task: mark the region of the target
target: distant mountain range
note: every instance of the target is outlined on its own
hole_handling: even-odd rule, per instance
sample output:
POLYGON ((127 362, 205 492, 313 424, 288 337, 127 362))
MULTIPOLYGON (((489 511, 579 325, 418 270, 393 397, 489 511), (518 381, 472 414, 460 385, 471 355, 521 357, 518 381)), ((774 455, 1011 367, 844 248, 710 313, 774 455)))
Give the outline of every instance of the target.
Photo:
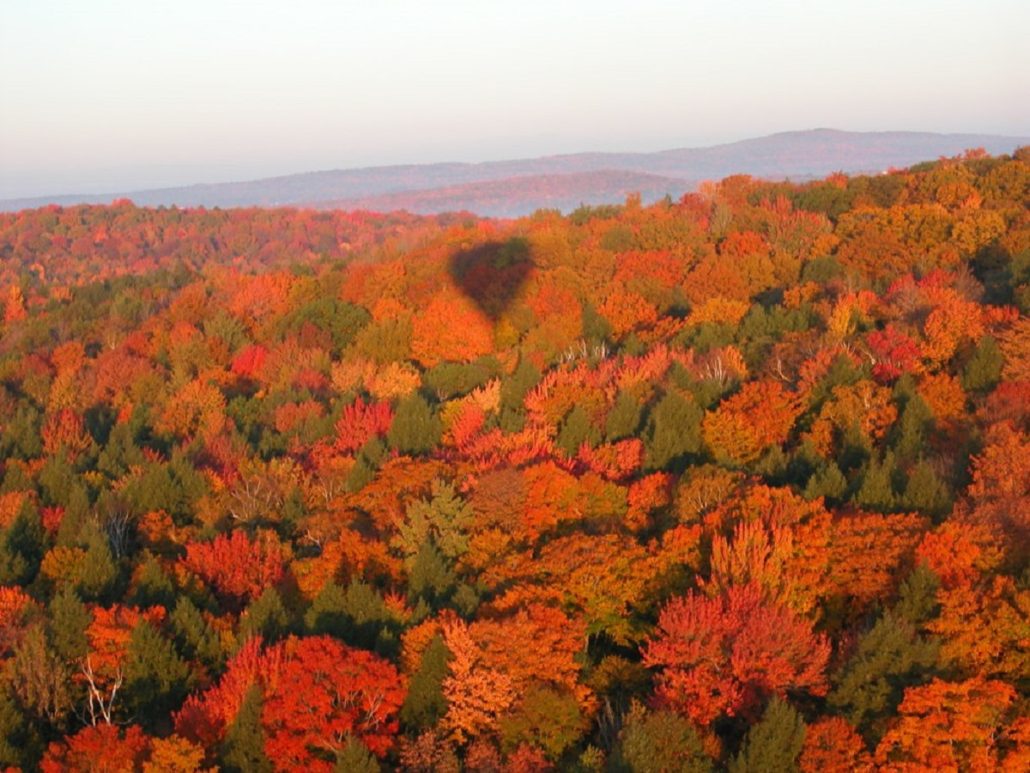
POLYGON ((839 171, 850 173, 877 172, 962 153, 965 149, 982 147, 992 154, 1010 153, 1017 147, 1030 144, 1030 137, 904 132, 850 132, 826 129, 782 133, 704 148, 685 148, 649 153, 584 153, 482 163, 447 163, 375 167, 313 172, 255 180, 114 193, 107 195, 61 195, 0 201, 0 212, 54 204, 107 203, 125 197, 142 206, 218 207, 275 206, 409 211, 424 214, 466 210, 484 216, 519 216, 541 208, 572 209, 580 205, 621 202, 628 193, 639 192, 646 202, 668 195, 676 197, 696 188, 699 182, 744 172, 761 178, 803 180, 839 171))

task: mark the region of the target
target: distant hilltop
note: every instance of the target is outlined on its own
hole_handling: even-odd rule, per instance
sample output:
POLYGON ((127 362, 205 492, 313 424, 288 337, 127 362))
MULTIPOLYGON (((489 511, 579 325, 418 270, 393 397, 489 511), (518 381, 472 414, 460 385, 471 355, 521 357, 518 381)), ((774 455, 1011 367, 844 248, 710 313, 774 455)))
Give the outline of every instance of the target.
POLYGON ((141 206, 219 207, 278 206, 376 210, 406 210, 420 215, 463 210, 485 216, 515 217, 546 207, 568 211, 580 205, 618 202, 633 191, 649 202, 667 195, 676 197, 694 189, 702 181, 741 173, 763 178, 802 180, 837 172, 870 173, 961 153, 969 148, 983 148, 991 154, 1006 154, 1030 142, 1030 137, 912 132, 850 132, 826 128, 782 133, 704 148, 684 148, 648 153, 583 153, 480 163, 445 163, 373 167, 302 173, 256 180, 113 193, 105 195, 63 195, 0 200, 0 212, 48 205, 105 204, 124 197, 141 206))

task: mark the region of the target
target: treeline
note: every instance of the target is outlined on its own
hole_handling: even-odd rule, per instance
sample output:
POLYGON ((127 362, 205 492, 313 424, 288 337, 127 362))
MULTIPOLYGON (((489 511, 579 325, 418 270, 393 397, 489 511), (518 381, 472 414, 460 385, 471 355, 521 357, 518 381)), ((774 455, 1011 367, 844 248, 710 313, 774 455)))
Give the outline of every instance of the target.
POLYGON ((0 763, 25 770, 615 770, 1025 770, 1030 764, 1030 316, 1030 152, 1002 158, 973 153, 875 177, 834 177, 800 186, 733 176, 674 202, 581 208, 568 217, 546 210, 516 221, 281 210, 144 210, 122 201, 110 207, 51 208, 0 216, 0 763))

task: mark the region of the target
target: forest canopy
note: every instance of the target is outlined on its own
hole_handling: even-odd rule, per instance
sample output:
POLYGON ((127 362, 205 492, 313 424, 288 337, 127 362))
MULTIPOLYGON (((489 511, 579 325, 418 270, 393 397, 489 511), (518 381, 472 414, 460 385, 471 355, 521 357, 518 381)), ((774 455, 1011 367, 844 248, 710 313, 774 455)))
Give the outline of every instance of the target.
POLYGON ((994 157, 975 151, 904 170, 796 184, 733 176, 675 200, 539 212, 519 220, 273 209, 144 209, 127 202, 0 214, 0 765, 27 770, 408 770, 535 771, 1028 769, 1030 758, 1030 152, 994 157))

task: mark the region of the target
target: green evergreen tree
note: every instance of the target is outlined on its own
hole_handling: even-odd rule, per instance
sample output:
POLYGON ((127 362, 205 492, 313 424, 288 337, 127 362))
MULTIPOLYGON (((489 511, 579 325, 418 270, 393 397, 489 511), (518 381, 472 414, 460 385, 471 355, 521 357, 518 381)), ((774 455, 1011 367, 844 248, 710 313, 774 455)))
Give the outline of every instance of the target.
POLYGON ((937 661, 937 645, 919 635, 913 624, 894 613, 888 611, 860 639, 854 653, 833 680, 834 687, 827 697, 829 705, 846 716, 851 723, 878 738, 902 698, 905 688, 926 682, 937 661))
POLYGON ((0 685, 0 765, 17 768, 32 769, 42 750, 39 729, 35 723, 28 721, 6 683, 0 685))
POLYGON ((189 666, 177 653, 171 641, 165 638, 149 621, 141 620, 133 629, 127 651, 124 669, 124 698, 126 707, 132 716, 145 727, 153 729, 168 719, 168 714, 179 707, 191 688, 192 676, 189 666))
POLYGON ((799 714, 790 704, 775 696, 768 706, 761 720, 749 728, 738 754, 729 761, 728 769, 730 773, 787 773, 798 770, 798 758, 802 749, 806 732, 806 726, 799 714))
POLYGON ((592 423, 589 416, 582 406, 577 404, 565 417, 561 424, 557 439, 557 444, 568 456, 573 457, 577 454, 581 445, 585 442, 592 447, 596 446, 600 441, 600 433, 592 423))
POLYGON ((668 773, 675 771, 685 773, 706 773, 712 769, 712 762, 705 753, 700 735, 690 721, 673 712, 666 710, 647 711, 638 703, 634 703, 626 715, 610 767, 614 771, 630 773, 668 773))
POLYGON ((426 596, 430 599, 442 599, 455 586, 456 578, 450 568, 449 563, 432 542, 427 541, 421 545, 413 560, 408 578, 409 589, 414 596, 426 596))
POLYGON ((83 527, 81 542, 86 551, 76 579, 77 590, 85 600, 100 602, 111 598, 119 577, 119 572, 107 539, 94 523, 88 522, 83 527))
POLYGON ((939 607, 937 594, 940 584, 939 578, 925 562, 920 562, 901 584, 898 595, 899 597, 892 611, 895 616, 915 626, 919 626, 936 615, 939 607))
POLYGON ((951 510, 951 500, 947 487, 938 477, 932 466, 924 461, 920 461, 910 474, 901 501, 905 509, 918 511, 936 518, 946 515, 951 510))
POLYGON ((392 423, 387 433, 387 440, 392 448, 403 454, 417 455, 426 453, 432 450, 440 440, 442 429, 440 420, 427 401, 416 392, 400 400, 392 423))
POLYGON ((965 390, 971 392, 988 392, 1000 381, 1004 360, 1003 356, 994 338, 986 335, 978 344, 972 355, 966 363, 962 373, 962 385, 965 390))
POLYGON ((687 454, 697 454, 701 448, 700 427, 704 412, 693 400, 676 392, 669 392, 655 405, 648 420, 644 436, 645 456, 645 467, 649 470, 660 470, 681 463, 687 454))
POLYGON ((416 730, 424 730, 432 728, 447 711, 447 703, 442 690, 442 683, 448 673, 447 664, 451 656, 441 636, 437 635, 430 642, 423 653, 417 670, 412 676, 405 701, 400 712, 400 719, 409 728, 416 730))
POLYGON ((72 588, 64 587, 56 594, 49 604, 49 638, 56 653, 67 662, 76 662, 88 653, 88 641, 86 635, 86 630, 92 619, 91 614, 72 588))
POLYGON ((387 447, 379 437, 373 437, 362 446, 357 455, 355 463, 348 477, 346 484, 348 491, 355 492, 360 490, 373 480, 380 463, 386 455, 387 447))
POLYGON ((289 615, 277 590, 273 587, 267 587, 259 597, 251 602, 240 619, 240 631, 242 638, 248 638, 255 635, 261 635, 265 641, 270 642, 280 639, 289 632, 290 624, 289 615))
POLYGON ((169 620, 179 651, 189 658, 198 660, 208 668, 214 670, 220 668, 224 656, 219 635, 216 629, 204 619, 200 611, 186 595, 180 595, 170 616, 169 620))
POLYGON ((891 447, 898 458, 904 460, 914 460, 925 449, 927 442, 927 435, 933 423, 933 415, 931 410, 924 400, 918 395, 914 395, 906 401, 892 434, 891 447))
POLYGON ((848 484, 846 479, 840 469, 835 462, 831 461, 819 469, 809 480, 803 494, 806 499, 811 500, 822 497, 831 502, 840 502, 847 492, 848 484))
POLYGON ((141 450, 135 443, 135 431, 132 422, 122 424, 117 424, 112 428, 106 444, 97 459, 97 469, 115 479, 121 478, 133 466, 142 466, 146 460, 141 450))
POLYGON ((85 487, 77 486, 70 491, 64 513, 60 521, 55 541, 58 546, 73 547, 78 543, 85 527, 92 516, 90 499, 85 487))
POLYGON ((379 773, 382 769, 380 763, 366 746, 353 736, 348 736, 343 747, 338 753, 333 773, 379 773))
POLYGON ((36 576, 43 553, 43 545, 44 535, 41 521, 37 508, 27 499, 13 521, 6 529, 0 530, 0 585, 27 585, 36 576))
POLYGON ((263 697, 260 686, 254 684, 248 690, 234 720, 227 730, 221 752, 222 768, 229 773, 272 773, 274 767, 265 752, 265 738, 261 720, 263 697))
POLYGON ((146 552, 137 570, 131 594, 129 598, 131 604, 140 607, 160 606, 170 609, 174 607, 176 599, 176 590, 172 582, 158 560, 151 553, 146 552))
POLYGON ((871 457, 867 465, 859 488, 855 495, 855 502, 860 506, 867 509, 880 512, 891 512, 897 504, 893 486, 893 479, 896 473, 893 454, 888 452, 881 461, 871 457))
POLYGON ((42 421, 40 412, 31 405, 23 401, 18 404, 13 416, 8 416, 0 433, 0 458, 16 458, 26 460, 40 457, 43 453, 41 437, 41 427, 42 421))
POLYGON ((43 502, 49 506, 59 506, 67 508, 76 499, 78 494, 86 493, 88 502, 88 494, 85 487, 68 461, 64 452, 60 452, 49 458, 39 474, 39 481, 43 502))
POLYGON ((605 431, 605 438, 609 443, 635 436, 640 427, 643 411, 643 407, 638 399, 628 392, 623 391, 618 394, 614 403, 606 418, 605 431))
POLYGON ((583 339, 590 345, 605 343, 611 340, 612 330, 611 326, 607 319, 600 315, 591 303, 584 301, 582 305, 582 331, 583 339))
POLYGON ((541 378, 541 373, 528 359, 522 359, 511 376, 501 382, 500 426, 506 432, 510 433, 519 431, 523 428, 525 419, 525 411, 523 402, 527 393, 538 384, 541 378))
POLYGON ((452 484, 434 480, 432 487, 431 499, 417 501, 408 506, 404 520, 399 526, 398 533, 391 544, 403 554, 409 568, 423 544, 431 541, 442 556, 452 561, 468 552, 469 531, 473 525, 474 515, 472 508, 457 492, 452 484))
POLYGON ((375 649, 384 639, 384 630, 390 632, 396 625, 396 621, 379 592, 367 583, 355 579, 346 589, 335 583, 327 583, 316 597, 304 618, 305 627, 312 634, 333 636, 361 649, 375 649))

